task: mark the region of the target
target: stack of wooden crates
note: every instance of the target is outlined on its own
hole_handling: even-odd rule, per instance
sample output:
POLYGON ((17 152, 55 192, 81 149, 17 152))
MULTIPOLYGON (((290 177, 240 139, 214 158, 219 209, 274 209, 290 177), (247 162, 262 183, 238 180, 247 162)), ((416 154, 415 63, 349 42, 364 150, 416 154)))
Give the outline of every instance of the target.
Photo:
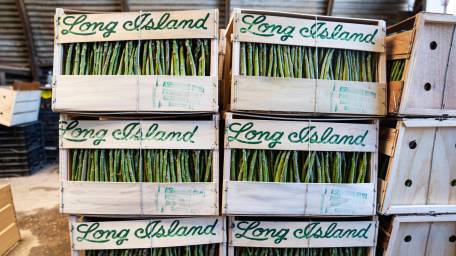
POLYGON ((155 12, 137 12, 102 14, 77 13, 69 10, 57 9, 55 19, 55 50, 53 96, 53 110, 61 113, 59 146, 60 150, 61 198, 60 208, 62 213, 70 214, 70 224, 72 255, 185 255, 224 255, 225 221, 219 215, 219 158, 218 75, 218 10, 155 12))
POLYGON ((376 215, 379 117, 386 115, 386 53, 384 45, 385 23, 378 20, 354 19, 276 12, 238 9, 233 14, 225 31, 223 79, 224 124, 223 185, 222 211, 228 218, 228 255, 374 255, 379 227, 376 215))
POLYGON ((456 16, 421 13, 409 19, 388 28, 386 40, 389 74, 388 91, 388 113, 391 117, 383 121, 380 133, 379 211, 382 215, 381 220, 379 251, 384 255, 456 255, 456 118, 456 48, 456 16))

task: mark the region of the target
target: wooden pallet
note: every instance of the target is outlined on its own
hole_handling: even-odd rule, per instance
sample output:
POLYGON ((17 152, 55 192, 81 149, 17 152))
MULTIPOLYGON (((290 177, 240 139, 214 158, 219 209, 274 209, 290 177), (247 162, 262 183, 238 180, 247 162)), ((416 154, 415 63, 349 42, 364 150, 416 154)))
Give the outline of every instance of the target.
POLYGON ((387 256, 394 256, 398 255, 405 256, 456 256, 456 215, 404 215, 402 216, 394 216, 380 219, 381 229, 380 227, 378 248, 382 255, 387 256))
POLYGON ((54 75, 53 96, 53 109, 58 112, 210 112, 218 112, 218 80, 217 76, 218 68, 218 10, 200 10, 156 12, 137 12, 94 14, 78 13, 57 8, 55 18, 54 75), (63 44, 78 42, 89 42, 162 39, 197 39, 195 38, 210 39, 210 76, 122 75, 92 75, 88 76, 72 75, 62 75, 63 57, 63 44), (136 29, 127 29, 140 14, 157 23, 160 18, 169 15, 169 20, 176 19, 180 21, 192 19, 204 21, 202 28, 185 26, 178 29, 158 29, 154 28, 136 29), (85 20, 86 24, 93 22, 103 22, 107 24, 119 24, 114 29, 115 33, 106 34, 102 31, 97 30, 89 34, 84 31, 79 31, 79 26, 71 26, 70 21, 79 18, 85 20))
POLYGON ((0 185, 0 255, 6 255, 9 250, 21 239, 17 223, 13 200, 11 192, 11 188, 9 184, 0 185))
POLYGON ((388 28, 386 42, 388 60, 396 60, 401 59, 406 62, 401 81, 388 81, 388 113, 403 116, 440 116, 445 115, 456 116, 456 75, 454 71, 456 67, 456 37, 454 32, 456 27, 456 17, 451 15, 420 13, 415 16, 388 28))
POLYGON ((79 256, 85 250, 126 249, 158 248, 210 244, 218 244, 218 256, 226 256, 226 221, 224 217, 206 217, 146 219, 117 221, 101 220, 93 220, 85 218, 78 220, 74 216, 70 218, 70 227, 72 251, 72 256, 79 256), (167 232, 173 228, 174 235, 161 235, 156 233, 159 228, 163 228, 167 232), (188 232, 190 229, 202 231, 191 232, 186 235, 175 234, 184 226, 188 232), (110 233, 104 233, 107 237, 100 237, 96 232, 100 234, 103 230, 110 233), (150 229, 151 225, 155 225, 155 222, 157 226, 153 233, 150 229), (151 232, 149 238, 147 232, 151 232), (85 232, 90 229, 90 232, 85 232))
POLYGON ((219 120, 217 115, 205 120, 192 121, 174 120, 105 120, 101 121, 75 120, 65 120, 61 122, 61 131, 65 131, 60 135, 60 151, 59 166, 61 177, 61 200, 60 209, 62 213, 88 215, 141 216, 165 215, 172 216, 195 215, 219 215, 219 177, 218 124, 219 120), (71 159, 70 150, 75 148, 100 149, 201 149, 212 150, 213 158, 213 182, 154 183, 150 182, 101 182, 69 181, 69 176, 71 172, 71 159), (144 133, 153 125, 157 125, 161 131, 185 133, 189 131, 194 131, 191 140, 176 140, 160 141, 152 138, 140 140, 132 136, 120 140, 115 138, 124 127, 132 123, 138 123, 144 133), (101 134, 103 128, 105 136, 101 137, 95 136, 83 136, 89 134, 101 134), (100 143, 95 142, 101 138, 100 143))
POLYGON ((235 247, 242 247, 279 248, 326 248, 349 247, 370 247, 368 255, 374 256, 377 241, 378 227, 378 221, 377 217, 357 218, 348 220, 332 219, 320 219, 316 220, 302 219, 281 219, 271 218, 267 219, 255 217, 233 217, 228 217, 228 256, 235 256, 235 247), (344 234, 339 237, 334 236, 335 233, 344 234), (348 230, 354 235, 346 235, 348 230), (322 231, 322 236, 315 234, 322 231))
POLYGON ((223 213, 229 215, 287 215, 292 216, 297 215, 354 216, 358 215, 370 216, 376 214, 377 155, 378 122, 372 119, 364 120, 364 122, 331 122, 320 120, 283 121, 282 119, 268 119, 258 120, 258 117, 237 115, 227 112, 225 119, 225 134, 223 180, 224 189, 223 198, 223 213), (370 152, 371 154, 368 174, 369 182, 356 184, 316 183, 285 183, 234 181, 230 180, 231 150, 236 148, 278 150, 370 152), (356 137, 364 133, 364 141, 360 145, 336 144, 320 142, 293 142, 288 139, 294 134, 296 136, 308 126, 314 126, 316 132, 320 135, 330 128, 334 134, 346 135, 356 137), (272 148, 269 140, 264 139, 265 135, 270 138, 282 132, 281 138, 272 148), (230 127, 234 127, 238 130, 247 126, 251 128, 242 133, 233 131, 230 127), (248 139, 252 135, 256 137, 248 139))
POLYGON ((38 118, 41 91, 37 90, 28 90, 24 91, 18 90, 14 90, 13 87, 7 86, 2 86, 0 89, 0 125, 9 126, 14 126, 20 124, 32 122, 36 121, 38 118))
POLYGON ((456 213, 456 160, 455 156, 456 134, 456 119, 438 120, 430 119, 401 119, 390 122, 389 127, 382 127, 380 135, 380 153, 383 158, 380 164, 384 169, 379 180, 379 211, 384 214, 445 213, 456 213))
POLYGON ((385 21, 333 17, 266 11, 235 9, 225 32, 226 49, 221 53, 224 57, 225 61, 223 73, 224 77, 223 100, 224 109, 235 112, 244 111, 262 113, 293 113, 298 114, 312 113, 336 115, 340 114, 351 115, 376 115, 381 116, 386 114, 386 57, 384 45, 385 21), (358 50, 379 53, 377 82, 363 82, 292 78, 262 77, 240 75, 240 42, 248 42, 302 46, 358 50), (340 26, 350 33, 361 33, 365 35, 371 33, 376 35, 371 43, 354 42, 324 38, 314 39, 310 36, 301 36, 299 30, 304 29, 310 29, 317 22, 323 22, 330 30, 340 26), (256 19, 260 20, 264 18, 263 23, 253 24, 251 20, 256 19), (293 30, 290 35, 284 36, 283 32, 293 30), (273 33, 276 31, 283 31, 280 33, 273 33))

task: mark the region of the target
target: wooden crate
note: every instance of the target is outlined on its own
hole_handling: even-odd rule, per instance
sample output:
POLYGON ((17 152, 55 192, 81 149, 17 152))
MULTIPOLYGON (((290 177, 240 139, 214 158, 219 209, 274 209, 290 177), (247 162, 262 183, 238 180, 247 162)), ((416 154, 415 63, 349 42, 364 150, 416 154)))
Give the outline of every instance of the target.
POLYGON ((362 122, 331 122, 319 120, 284 121, 280 119, 270 119, 266 120, 248 119, 244 116, 227 113, 225 122, 224 159, 223 175, 224 179, 223 208, 223 213, 229 215, 284 215, 293 216, 297 215, 354 216, 370 216, 376 214, 377 155, 378 122, 372 119, 367 119, 362 122), (326 183, 293 183, 234 181, 230 180, 231 157, 231 150, 240 148, 251 149, 282 150, 321 151, 371 152, 368 174, 369 183, 346 184, 326 183), (289 138, 293 136, 300 136, 299 133, 305 134, 306 130, 311 127, 315 127, 313 131, 319 136, 330 131, 335 134, 357 137, 364 136, 363 142, 359 145, 335 144, 319 141, 305 142, 306 137, 301 137, 300 142, 292 142, 289 138), (256 136, 251 139, 244 140, 247 133, 247 137, 256 136), (273 141, 263 138, 277 138, 273 141), (272 146, 269 142, 277 142, 272 146))
POLYGON ((419 116, 438 116, 445 115, 456 116, 456 75, 454 71, 456 67, 456 38, 454 34, 456 23, 456 17, 451 15, 420 13, 415 16, 388 28, 388 34, 386 38, 387 56, 388 60, 397 60, 401 59, 405 61, 405 68, 400 81, 389 81, 388 88, 388 113, 404 116, 408 115, 419 116))
POLYGON ((155 248, 174 247, 191 245, 218 244, 218 256, 226 256, 226 221, 224 217, 172 218, 148 219, 116 221, 99 220, 87 219, 77 220, 76 217, 70 217, 70 234, 72 249, 72 256, 84 255, 84 250, 132 249, 155 248), (185 226, 186 228, 185 235, 179 234, 185 226), (168 232, 175 234, 171 236, 168 232))
POLYGON ((359 218, 347 220, 333 219, 306 220, 298 219, 266 219, 247 217, 229 217, 228 230, 228 256, 235 256, 235 247, 291 248, 326 248, 349 247, 369 247, 369 256, 374 256, 377 239, 378 229, 378 219, 375 217, 359 218), (334 236, 335 233, 344 234, 337 237, 334 236))
POLYGON ((0 255, 6 255, 8 251, 12 249, 21 238, 20 236, 19 229, 17 223, 11 190, 10 185, 8 184, 2 184, 0 187, 0 255))
POLYGON ((380 153, 383 158, 380 164, 385 171, 380 171, 381 175, 379 179, 379 211, 384 214, 443 213, 456 213, 456 161, 455 157, 456 133, 456 119, 441 120, 431 119, 402 119, 390 122, 389 127, 382 127, 380 134, 380 153))
POLYGON ((393 216, 380 220, 381 228, 380 227, 378 248, 382 255, 387 256, 394 256, 398 255, 405 256, 426 256, 430 255, 437 256, 456 256, 456 215, 417 215, 413 216, 402 215, 400 216, 393 216))
POLYGON ((172 216, 193 215, 219 215, 219 183, 218 116, 214 115, 208 119, 195 121, 191 120, 107 120, 102 121, 96 120, 75 120, 61 121, 60 128, 60 153, 59 166, 61 177, 61 199, 60 208, 62 213, 89 215, 105 215, 138 216, 168 215, 172 216), (212 150, 212 163, 213 169, 212 182, 183 182, 167 183, 145 182, 103 182, 69 181, 71 170, 71 159, 70 150, 75 148, 100 149, 200 149, 212 150), (136 130, 131 129, 136 135, 148 133, 151 126, 155 127, 158 131, 173 132, 190 135, 188 139, 177 140, 172 137, 166 141, 157 140, 150 137, 139 138, 132 135, 122 139, 116 138, 126 126, 135 122, 136 130), (100 137, 101 133, 106 134, 100 137))
POLYGON ((226 41, 224 72, 225 85, 223 90, 224 108, 230 111, 237 112, 244 111, 266 113, 273 112, 277 114, 282 112, 299 114, 314 113, 360 115, 386 115, 386 57, 384 45, 385 29, 385 22, 378 20, 344 18, 266 11, 235 9, 225 32, 226 41), (356 50, 379 53, 378 63, 377 82, 362 82, 333 80, 255 76, 240 75, 240 42, 247 42, 343 49, 356 50), (329 29, 341 28, 346 29, 347 33, 364 34, 362 35, 373 34, 372 41, 368 43, 329 39, 320 37, 316 39, 309 35, 301 36, 300 31, 310 30, 317 24, 326 24, 325 32, 329 29), (274 32, 282 30, 281 34, 274 32), (254 18, 258 23, 253 24, 254 18))
POLYGON ((38 117, 41 91, 37 90, 15 90, 10 86, 0 86, 0 125, 10 126, 14 126, 20 124, 37 121, 38 117))
POLYGON ((60 112, 218 112, 218 107, 218 10, 196 10, 184 11, 104 13, 106 14, 69 11, 57 8, 55 18, 55 27, 53 101, 53 110, 60 112), (210 39, 210 76, 177 76, 155 75, 86 75, 62 75, 63 67, 63 44, 79 42, 90 42, 162 39, 198 39, 210 39), (150 27, 144 27, 140 29, 131 29, 133 22, 141 15, 149 20, 141 22, 156 22, 150 27), (171 22, 175 20, 183 22, 185 28, 173 29, 162 28, 162 19, 171 22), (82 20, 82 26, 87 23, 93 31, 88 31, 74 23, 77 19, 82 20), (187 26, 185 22, 196 18, 201 26, 187 26), (98 29, 94 22, 106 24, 105 29, 114 31, 107 34, 106 30, 98 29), (156 26, 161 26, 158 30, 156 26))

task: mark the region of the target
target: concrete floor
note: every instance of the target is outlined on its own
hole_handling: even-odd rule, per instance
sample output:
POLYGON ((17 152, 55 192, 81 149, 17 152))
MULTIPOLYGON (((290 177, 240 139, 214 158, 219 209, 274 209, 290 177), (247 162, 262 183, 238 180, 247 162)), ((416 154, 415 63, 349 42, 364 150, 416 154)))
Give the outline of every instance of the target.
POLYGON ((27 177, 7 178, 0 179, 0 183, 10 183, 12 188, 13 198, 18 222, 22 239, 18 244, 7 256, 26 256, 31 255, 35 256, 48 255, 70 255, 70 249, 68 223, 68 217, 60 214, 58 206, 59 194, 59 178, 57 165, 51 165, 32 175, 27 177))

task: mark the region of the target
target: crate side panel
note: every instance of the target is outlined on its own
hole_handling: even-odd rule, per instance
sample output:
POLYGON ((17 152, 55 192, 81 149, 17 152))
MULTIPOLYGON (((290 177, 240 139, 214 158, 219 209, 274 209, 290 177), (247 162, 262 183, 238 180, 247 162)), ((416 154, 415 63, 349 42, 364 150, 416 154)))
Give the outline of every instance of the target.
POLYGON ((425 256, 426 248, 426 242, 428 237, 428 233, 430 228, 430 224, 423 222, 416 223, 397 223, 399 227, 396 234, 392 234, 389 242, 388 251, 391 252, 387 255, 394 256, 398 255, 415 256, 425 256), (395 245, 392 248, 391 245, 395 245))
POLYGON ((452 237, 456 236, 456 222, 433 222, 430 227, 429 237, 428 238, 426 250, 426 255, 441 256, 445 256, 456 255, 456 242, 451 242, 453 238, 452 237))

